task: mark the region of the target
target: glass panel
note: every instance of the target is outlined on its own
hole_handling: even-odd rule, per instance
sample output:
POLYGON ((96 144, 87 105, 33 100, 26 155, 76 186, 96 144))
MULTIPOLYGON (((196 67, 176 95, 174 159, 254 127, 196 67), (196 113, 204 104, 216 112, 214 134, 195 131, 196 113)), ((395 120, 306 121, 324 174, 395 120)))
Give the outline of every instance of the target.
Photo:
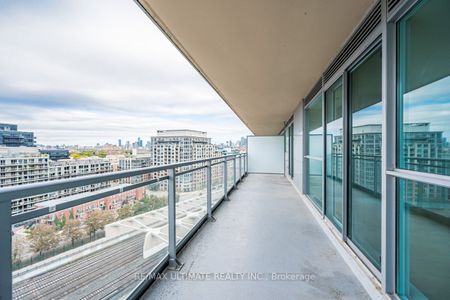
POLYGON ((398 144, 399 158, 399 167, 410 170, 446 175, 450 175, 450 145, 448 141, 450 137, 450 37, 450 19, 448 15, 450 8, 450 1, 444 0, 424 1, 413 10, 399 22, 399 113, 399 134, 400 140, 398 144))
POLYGON ((285 174, 289 174, 290 168, 290 155, 289 153, 290 149, 289 145, 290 145, 289 141, 290 137, 289 133, 289 129, 287 128, 284 132, 284 139, 285 143, 284 144, 284 152, 285 170, 285 174))
MULTIPOLYGON (((398 24, 398 69, 399 73, 398 98, 399 115, 398 134, 399 139, 397 144, 398 158, 397 164, 401 168, 421 172, 450 176, 450 146, 448 140, 450 136, 450 39, 448 11, 450 10, 450 2, 444 0, 420 1, 398 24)), ((407 180, 398 179, 398 239, 397 292, 402 298, 417 299, 446 299, 450 293, 450 258, 449 254, 450 244, 450 189, 434 185, 407 180)))
POLYGON ((224 195, 224 185, 223 187, 224 181, 224 173, 223 169, 224 167, 223 163, 220 163, 220 164, 212 166, 212 203, 213 205, 217 203, 224 195))
MULTIPOLYGON (((158 183, 99 199, 21 223, 12 225, 13 285, 13 299, 57 299, 106 298, 110 297, 123 298, 139 283, 142 278, 153 270, 167 252, 167 180, 158 183)), ((65 201, 67 197, 57 200, 45 201, 37 204, 41 207, 51 206, 57 201, 65 201)))
POLYGON ((331 221, 336 225, 340 231, 342 227, 343 190, 342 183, 343 139, 342 95, 343 95, 342 81, 340 78, 337 82, 332 85, 326 93, 326 204, 326 214, 331 221))
POLYGON ((294 166, 293 162, 294 158, 294 124, 291 124, 289 127, 289 174, 292 178, 294 174, 294 166))
POLYGON ((322 115, 322 96, 318 95, 305 110, 305 117, 306 143, 307 144, 305 157, 306 169, 306 183, 305 190, 310 199, 320 208, 322 208, 322 172, 323 150, 323 138, 322 115))
POLYGON ((407 180, 398 179, 398 289, 398 294, 404 298, 413 299, 448 299, 450 292, 450 189, 434 185, 407 180))
POLYGON ((350 86, 349 95, 351 114, 350 120, 351 140, 351 145, 349 177, 350 190, 349 209, 349 230, 348 234, 351 240, 379 270, 381 262, 381 127, 382 114, 381 95, 381 50, 379 47, 349 74, 349 82, 350 86))
POLYGON ((235 165, 233 165, 234 171, 236 173, 234 173, 236 177, 235 176, 235 180, 236 184, 239 180, 239 158, 236 157, 235 160, 235 165))
POLYGON ((207 199, 207 177, 206 168, 187 173, 176 177, 177 192, 176 195, 176 228, 177 244, 184 238, 201 219, 206 214, 207 206, 206 207, 207 199))
POLYGON ((227 182, 228 190, 230 190, 233 186, 234 182, 233 184, 233 162, 232 160, 228 160, 227 163, 227 182))

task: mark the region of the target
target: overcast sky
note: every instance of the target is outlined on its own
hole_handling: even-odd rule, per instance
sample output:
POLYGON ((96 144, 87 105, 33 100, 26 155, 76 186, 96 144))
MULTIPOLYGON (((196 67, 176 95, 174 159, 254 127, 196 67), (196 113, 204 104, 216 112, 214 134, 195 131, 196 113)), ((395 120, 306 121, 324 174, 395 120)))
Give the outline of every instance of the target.
POLYGON ((135 141, 139 136, 145 141, 159 129, 169 129, 186 128, 207 131, 214 141, 236 140, 251 133, 225 103, 191 66, 132 0, 93 0, 37 1, 12 0, 0 2, 0 122, 18 123, 20 129, 34 131, 40 144, 69 144, 92 145, 106 142, 117 143, 117 139, 135 141))

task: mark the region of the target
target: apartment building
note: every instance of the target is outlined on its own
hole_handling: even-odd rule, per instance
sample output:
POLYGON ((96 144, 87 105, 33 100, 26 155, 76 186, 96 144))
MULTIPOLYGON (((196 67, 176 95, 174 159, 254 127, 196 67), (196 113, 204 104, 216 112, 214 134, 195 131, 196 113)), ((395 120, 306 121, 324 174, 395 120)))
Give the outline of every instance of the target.
MULTIPOLYGON (((50 161, 49 166, 49 172, 48 179, 51 180, 71 178, 81 176, 104 173, 112 171, 112 163, 107 159, 95 157, 91 157, 77 160, 69 159, 54 161, 50 161)), ((75 194, 86 192, 91 192, 108 187, 112 184, 108 182, 102 182, 104 183, 95 184, 77 188, 64 190, 53 193, 50 194, 49 198, 51 199, 64 197, 75 194)))
MULTIPOLYGON (((45 154, 41 154, 37 148, 31 147, 0 147, 0 188, 44 181, 48 181, 49 165, 49 157, 45 154)), ((48 199, 48 194, 41 195, 27 198, 12 200, 11 209, 12 214, 15 214, 27 211, 32 209, 34 204, 48 199)))
MULTIPOLYGON (((180 130, 158 130, 156 136, 151 137, 151 148, 154 166, 164 165, 203 159, 219 156, 220 154, 216 146, 211 143, 211 138, 207 137, 207 132, 184 129, 180 130)), ((177 179, 177 189, 184 191, 192 191, 202 189, 206 183, 206 174, 203 169, 197 172, 193 172, 179 176, 177 179)), ((222 168, 213 168, 213 179, 220 175, 223 170, 222 168)), ((165 188, 167 184, 163 181, 160 187, 165 188)), ((187 169, 184 166, 181 170, 187 169)))
POLYGON ((32 132, 18 131, 18 126, 15 124, 10 124, 0 123, 0 146, 17 147, 23 146, 28 147, 33 147, 35 144, 35 140, 34 133, 32 132))
MULTIPOLYGON (((119 159, 118 164, 118 169, 121 170, 127 170, 143 168, 152 166, 152 157, 149 155, 138 155, 134 156, 134 155, 130 157, 123 157, 119 159)), ((133 178, 129 178, 125 181, 128 183, 136 183, 144 180, 148 180, 151 179, 153 174, 144 174, 146 175, 134 176, 133 178)), ((137 149, 132 149, 135 150, 137 149)))

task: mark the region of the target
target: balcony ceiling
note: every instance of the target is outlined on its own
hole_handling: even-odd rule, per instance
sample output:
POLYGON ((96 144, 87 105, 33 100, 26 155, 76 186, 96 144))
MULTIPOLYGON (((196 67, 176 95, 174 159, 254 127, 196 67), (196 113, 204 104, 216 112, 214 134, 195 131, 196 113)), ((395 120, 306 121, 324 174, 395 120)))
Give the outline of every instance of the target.
POLYGON ((354 28, 362 19, 374 1, 370 0, 196 0, 137 0, 158 25, 255 135, 274 135, 279 133, 298 105, 317 81, 324 70, 337 53, 354 28))

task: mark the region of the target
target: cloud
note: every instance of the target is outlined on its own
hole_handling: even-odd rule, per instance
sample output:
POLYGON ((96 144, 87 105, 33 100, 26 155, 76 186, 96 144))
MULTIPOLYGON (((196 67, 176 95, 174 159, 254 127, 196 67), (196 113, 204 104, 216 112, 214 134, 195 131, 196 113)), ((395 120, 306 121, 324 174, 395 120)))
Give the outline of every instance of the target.
POLYGON ((235 139, 251 133, 231 110, 137 6, 134 2, 126 0, 90 1, 84 0, 62 1, 27 1, 19 0, 0 5, 0 77, 0 121, 18 123, 21 128, 35 131, 39 142, 46 144, 65 143, 92 144, 107 142, 116 142, 118 138, 132 141, 139 136, 145 140, 159 129, 172 128, 189 128, 207 131, 216 140, 235 139))

